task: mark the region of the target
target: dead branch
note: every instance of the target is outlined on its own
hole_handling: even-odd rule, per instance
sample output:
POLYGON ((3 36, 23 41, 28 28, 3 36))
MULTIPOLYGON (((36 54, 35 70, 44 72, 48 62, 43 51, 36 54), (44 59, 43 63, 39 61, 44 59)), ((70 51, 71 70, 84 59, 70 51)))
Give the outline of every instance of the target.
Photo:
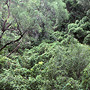
POLYGON ((18 39, 7 43, 1 48, 0 47, 0 51, 1 51, 7 46, 14 43, 19 41, 24 35, 27 31, 27 29, 18 39))
POLYGON ((13 49, 11 53, 6 56, 8 57, 19 48, 21 42, 20 42, 15 49, 13 49))

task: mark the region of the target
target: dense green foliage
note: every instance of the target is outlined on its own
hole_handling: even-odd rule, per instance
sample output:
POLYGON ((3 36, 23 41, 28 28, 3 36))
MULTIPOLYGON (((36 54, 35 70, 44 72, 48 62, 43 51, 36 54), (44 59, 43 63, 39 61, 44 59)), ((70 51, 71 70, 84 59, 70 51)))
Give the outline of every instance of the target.
POLYGON ((90 90, 90 1, 88 0, 0 0, 0 90, 90 90))

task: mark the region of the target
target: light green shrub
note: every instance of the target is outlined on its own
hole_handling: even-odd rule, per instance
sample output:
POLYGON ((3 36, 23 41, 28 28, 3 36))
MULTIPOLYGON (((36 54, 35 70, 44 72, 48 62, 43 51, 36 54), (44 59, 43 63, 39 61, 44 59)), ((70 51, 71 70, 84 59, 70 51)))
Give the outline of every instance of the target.
POLYGON ((83 69, 82 76, 82 80, 81 84, 82 86, 85 90, 89 90, 90 88, 90 62, 84 70, 83 69))

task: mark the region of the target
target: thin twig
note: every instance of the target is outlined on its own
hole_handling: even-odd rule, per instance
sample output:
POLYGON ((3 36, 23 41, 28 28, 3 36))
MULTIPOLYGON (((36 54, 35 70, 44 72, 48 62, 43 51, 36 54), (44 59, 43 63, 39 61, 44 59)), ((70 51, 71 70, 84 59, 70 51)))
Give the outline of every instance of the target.
POLYGON ((19 42, 19 43, 15 49, 13 49, 11 53, 6 56, 8 57, 19 48, 21 42, 19 42))

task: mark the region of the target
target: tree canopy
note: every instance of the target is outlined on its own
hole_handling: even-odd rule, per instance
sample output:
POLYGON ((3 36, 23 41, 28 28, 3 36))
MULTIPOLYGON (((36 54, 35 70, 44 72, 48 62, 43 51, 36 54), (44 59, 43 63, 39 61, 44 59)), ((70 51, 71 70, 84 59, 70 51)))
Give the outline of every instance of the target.
POLYGON ((89 90, 90 88, 90 0, 0 0, 0 90, 89 90))

